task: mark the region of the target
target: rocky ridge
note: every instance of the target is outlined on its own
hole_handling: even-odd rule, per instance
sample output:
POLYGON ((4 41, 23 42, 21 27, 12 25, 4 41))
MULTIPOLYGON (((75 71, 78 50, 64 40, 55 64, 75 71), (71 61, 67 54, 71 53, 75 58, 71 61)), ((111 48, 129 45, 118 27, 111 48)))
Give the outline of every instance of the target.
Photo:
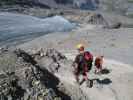
POLYGON ((1 68, 0 75, 0 99, 3 100, 43 100, 68 100, 71 98, 57 89, 58 85, 60 83, 59 79, 49 72, 47 69, 43 68, 43 70, 39 67, 33 57, 28 54, 22 50, 18 50, 12 51, 2 49, 0 55, 0 70, 1 68))

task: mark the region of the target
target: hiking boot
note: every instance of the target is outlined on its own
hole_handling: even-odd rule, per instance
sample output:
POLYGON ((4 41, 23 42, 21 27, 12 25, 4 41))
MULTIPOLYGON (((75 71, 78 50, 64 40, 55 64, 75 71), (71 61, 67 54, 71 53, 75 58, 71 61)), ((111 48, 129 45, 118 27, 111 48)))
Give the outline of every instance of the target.
POLYGON ((87 80, 86 82, 86 86, 90 88, 94 87, 93 86, 93 80, 87 80))

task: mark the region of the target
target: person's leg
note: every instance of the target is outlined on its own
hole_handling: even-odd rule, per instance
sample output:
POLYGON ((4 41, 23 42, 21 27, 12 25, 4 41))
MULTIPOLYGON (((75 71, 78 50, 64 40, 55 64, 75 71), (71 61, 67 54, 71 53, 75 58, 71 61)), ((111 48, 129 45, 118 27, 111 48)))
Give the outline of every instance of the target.
POLYGON ((84 72, 83 77, 83 78, 86 82, 88 79, 87 72, 84 72))
POLYGON ((75 78, 78 83, 79 83, 79 75, 77 75, 79 74, 75 75, 75 78))
POLYGON ((87 74, 87 72, 85 72, 83 76, 83 79, 86 83, 86 87, 90 87, 91 85, 89 84, 91 84, 87 74))
POLYGON ((76 82, 80 83, 79 82, 79 71, 77 69, 74 74, 75 76, 76 82))
POLYGON ((89 79, 87 73, 88 75, 87 71, 84 75, 84 79, 86 82, 86 87, 90 87, 89 88, 93 87, 93 80, 91 80, 89 79))
POLYGON ((102 65, 100 63, 98 66, 98 73, 101 73, 102 69, 102 65))
POLYGON ((88 70, 89 72, 92 68, 92 65, 93 61, 91 60, 89 61, 87 67, 88 65, 88 70))
POLYGON ((100 64, 97 64, 96 67, 96 72, 94 73, 99 74, 101 72, 101 68, 100 64))
POLYGON ((98 72, 98 65, 95 65, 95 74, 99 73, 98 72))
POLYGON ((83 78, 85 81, 88 80, 88 75, 87 77, 88 71, 88 67, 89 66, 85 65, 83 71, 83 78))
POLYGON ((100 64, 100 71, 102 71, 102 64, 100 64))
POLYGON ((97 68, 95 66, 95 74, 97 74, 97 68))

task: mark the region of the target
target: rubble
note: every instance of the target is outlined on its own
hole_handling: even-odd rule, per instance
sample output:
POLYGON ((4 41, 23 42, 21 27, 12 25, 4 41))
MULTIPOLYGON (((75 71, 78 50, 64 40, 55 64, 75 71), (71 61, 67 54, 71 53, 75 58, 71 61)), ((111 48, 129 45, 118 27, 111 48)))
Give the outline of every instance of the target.
POLYGON ((59 79, 49 72, 47 69, 43 68, 43 70, 41 69, 31 55, 30 55, 22 50, 18 49, 19 50, 11 51, 7 50, 2 52, 0 55, 0 100, 70 100, 70 97, 57 89, 59 83, 60 83, 59 79))
POLYGON ((59 52, 57 50, 53 49, 48 49, 44 55, 44 52, 42 48, 40 51, 39 51, 35 54, 33 54, 33 55, 38 63, 39 65, 40 63, 40 66, 43 70, 43 68, 47 68, 47 70, 49 70, 51 72, 58 72, 58 71, 61 66, 61 62, 65 61, 66 59, 67 61, 67 58, 59 52))

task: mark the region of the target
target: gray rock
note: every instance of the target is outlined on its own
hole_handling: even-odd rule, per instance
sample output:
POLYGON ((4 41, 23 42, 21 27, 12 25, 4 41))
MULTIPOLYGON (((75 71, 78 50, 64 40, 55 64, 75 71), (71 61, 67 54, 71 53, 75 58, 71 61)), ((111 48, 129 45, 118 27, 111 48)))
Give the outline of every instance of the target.
POLYGON ((0 54, 0 60, 3 61, 8 61, 6 62, 0 62, 0 99, 3 100, 54 100, 55 98, 59 98, 59 100, 63 98, 70 98, 65 100, 69 100, 71 98, 62 92, 58 90, 57 85, 59 84, 59 80, 47 70, 45 68, 41 69, 40 68, 35 62, 33 58, 27 53, 20 49, 13 52, 8 50, 2 52, 4 53, 0 54), (9 62, 11 64, 5 64, 9 62), (6 70, 2 68, 4 68, 5 66, 6 70))

